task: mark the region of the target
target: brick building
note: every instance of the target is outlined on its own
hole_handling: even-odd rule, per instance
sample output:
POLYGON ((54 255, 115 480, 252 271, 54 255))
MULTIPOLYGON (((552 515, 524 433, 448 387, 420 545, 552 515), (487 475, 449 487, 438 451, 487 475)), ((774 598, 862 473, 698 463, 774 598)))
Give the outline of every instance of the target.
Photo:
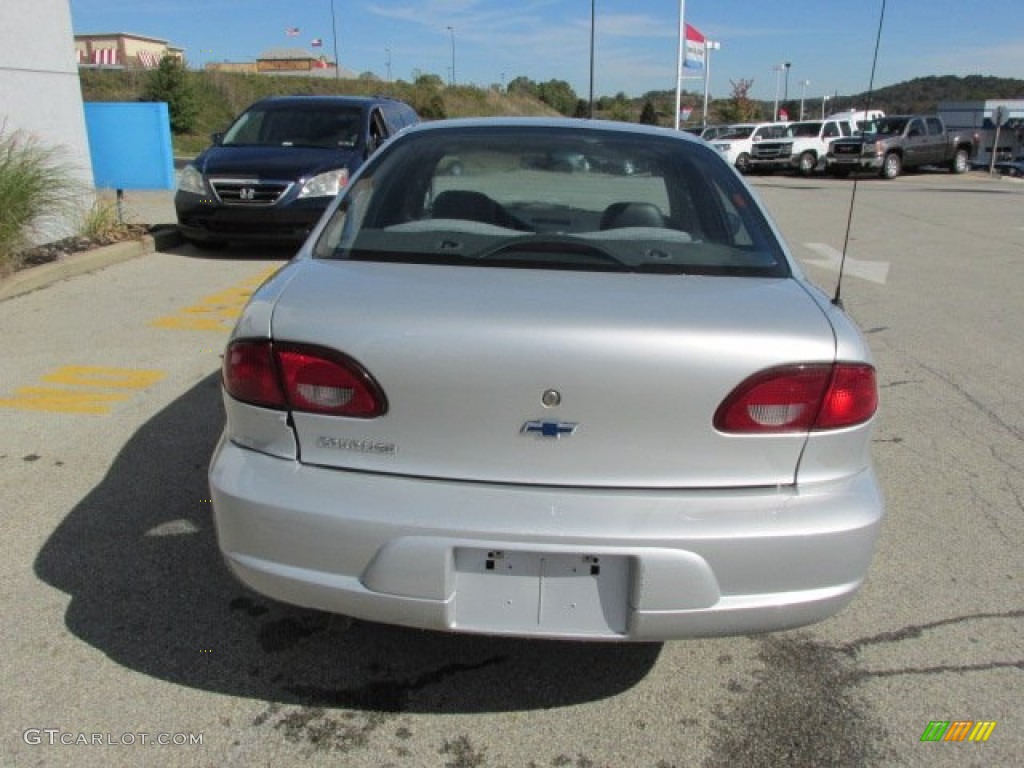
POLYGON ((155 68, 164 56, 172 56, 184 62, 184 50, 169 44, 166 40, 121 32, 114 33, 82 34, 73 36, 78 66, 83 67, 155 68))

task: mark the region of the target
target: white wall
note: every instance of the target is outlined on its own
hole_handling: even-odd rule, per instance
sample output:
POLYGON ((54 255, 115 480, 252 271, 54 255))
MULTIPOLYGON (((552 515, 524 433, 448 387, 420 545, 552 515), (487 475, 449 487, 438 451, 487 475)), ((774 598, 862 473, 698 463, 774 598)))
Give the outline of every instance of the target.
MULTIPOLYGON (((17 130, 23 130, 35 136, 43 145, 61 148, 69 164, 69 174, 92 191, 92 176, 68 0, 0 0, 0 124, 5 123, 5 135, 17 130)), ((45 239, 61 237, 75 232, 78 222, 65 220, 53 224, 45 234, 45 239)))

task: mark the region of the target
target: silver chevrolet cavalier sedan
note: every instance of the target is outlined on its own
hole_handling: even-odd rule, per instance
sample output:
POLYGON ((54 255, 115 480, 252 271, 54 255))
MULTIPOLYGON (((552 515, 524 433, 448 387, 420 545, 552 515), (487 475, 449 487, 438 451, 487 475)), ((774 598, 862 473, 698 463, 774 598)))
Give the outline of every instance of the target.
POLYGON ((254 294, 227 344, 222 373, 227 422, 209 472, 220 549, 232 571, 250 588, 281 601, 372 621, 438 630, 535 637, 641 641, 779 630, 823 620, 845 606, 865 580, 883 517, 883 503, 869 453, 878 389, 868 346, 849 318, 803 276, 768 215, 739 175, 709 145, 681 132, 604 122, 505 118, 434 122, 405 130, 376 153, 333 204, 300 252, 254 294))

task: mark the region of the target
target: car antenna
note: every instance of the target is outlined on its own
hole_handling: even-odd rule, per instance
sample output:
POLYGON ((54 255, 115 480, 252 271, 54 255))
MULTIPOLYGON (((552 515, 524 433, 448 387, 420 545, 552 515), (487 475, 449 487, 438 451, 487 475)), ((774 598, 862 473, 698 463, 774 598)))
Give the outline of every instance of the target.
MULTIPOLYGON (((855 202, 858 186, 858 179, 854 177, 847 223, 839 269, 839 274, 835 293, 831 303, 841 308, 843 307, 841 296, 841 287, 852 225, 855 202)), ((882 32, 886 9, 886 0, 882 0, 871 72, 865 110, 865 122, 870 119, 875 76, 882 32)))

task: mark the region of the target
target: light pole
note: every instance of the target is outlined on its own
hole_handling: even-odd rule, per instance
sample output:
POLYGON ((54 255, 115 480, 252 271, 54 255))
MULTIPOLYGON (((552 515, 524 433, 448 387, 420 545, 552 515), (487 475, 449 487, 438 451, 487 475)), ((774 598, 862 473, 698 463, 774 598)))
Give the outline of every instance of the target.
POLYGON ((447 28, 450 33, 451 39, 451 84, 454 88, 456 84, 455 55, 455 46, 454 27, 449 25, 447 28))
POLYGON ((711 50, 720 50, 721 46, 720 42, 705 39, 704 46, 705 46, 704 77, 704 91, 702 121, 702 127, 706 127, 707 123, 708 115, 709 85, 711 63, 711 50))
POLYGON ((785 66, 784 62, 773 66, 773 69, 776 73, 776 85, 773 109, 773 115, 772 122, 778 122, 779 98, 781 78, 781 74, 785 66))
POLYGON ((334 0, 331 0, 332 29, 333 39, 333 46, 335 62, 335 75, 336 79, 340 79, 340 62, 338 56, 337 29, 334 0))
POLYGON ((594 85, 595 41, 595 30, 596 0, 591 0, 591 17, 590 40, 590 57, 589 80, 589 95, 588 118, 593 119, 594 113, 594 85))
POLYGON ((824 121, 826 114, 826 107, 827 101, 831 98, 829 95, 825 95, 822 97, 821 118, 824 121))
POLYGON ((810 81, 805 79, 800 81, 801 89, 801 95, 799 117, 800 121, 803 121, 804 117, 804 108, 806 88, 810 83, 810 81))
POLYGON ((679 0, 678 36, 676 70, 675 109, 674 126, 675 130, 680 130, 680 117, 682 86, 683 73, 682 72, 685 56, 685 0, 679 0))
POLYGON ((392 68, 391 49, 388 47, 385 48, 386 58, 386 82, 390 85, 392 78, 392 68))

